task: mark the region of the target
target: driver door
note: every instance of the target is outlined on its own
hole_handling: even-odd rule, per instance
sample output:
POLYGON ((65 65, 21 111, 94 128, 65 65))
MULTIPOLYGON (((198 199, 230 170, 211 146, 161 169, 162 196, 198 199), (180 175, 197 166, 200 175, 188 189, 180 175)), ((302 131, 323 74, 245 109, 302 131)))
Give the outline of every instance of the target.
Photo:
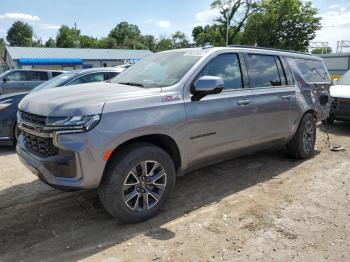
POLYGON ((199 101, 189 101, 185 104, 188 122, 186 125, 187 141, 188 148, 187 149, 190 160, 190 166, 202 165, 204 162, 221 158, 225 155, 234 150, 244 147, 249 140, 251 131, 249 127, 249 116, 254 113, 249 105, 245 103, 249 94, 249 90, 244 89, 242 70, 239 55, 235 53, 224 53, 216 56, 209 61, 195 78, 193 82, 201 76, 216 76, 221 77, 224 81, 224 89, 220 94, 208 95, 203 98, 199 101))

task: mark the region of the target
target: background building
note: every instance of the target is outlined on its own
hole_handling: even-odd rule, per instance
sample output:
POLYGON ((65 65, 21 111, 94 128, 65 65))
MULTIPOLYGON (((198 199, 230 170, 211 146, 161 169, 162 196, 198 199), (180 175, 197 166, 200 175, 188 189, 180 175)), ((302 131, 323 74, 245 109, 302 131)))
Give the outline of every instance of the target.
POLYGON ((27 69, 31 68, 40 69, 58 69, 69 70, 85 68, 102 67, 107 67, 114 66, 130 62, 134 62, 140 60, 153 53, 148 50, 138 50, 116 49, 91 49, 69 48, 46 48, 24 47, 11 47, 7 46, 5 52, 5 59, 6 69, 27 69))
POLYGON ((318 55, 318 56, 323 58, 326 66, 329 71, 331 75, 332 79, 339 79, 339 77, 343 75, 346 71, 350 69, 350 53, 332 53, 330 54, 323 54, 318 55))

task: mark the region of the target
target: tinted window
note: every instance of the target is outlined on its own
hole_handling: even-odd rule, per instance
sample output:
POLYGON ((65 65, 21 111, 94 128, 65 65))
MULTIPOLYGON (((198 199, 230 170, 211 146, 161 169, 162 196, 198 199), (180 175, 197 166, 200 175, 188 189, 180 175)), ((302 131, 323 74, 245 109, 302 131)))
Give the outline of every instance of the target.
POLYGON ((104 74, 104 79, 105 81, 110 80, 110 79, 115 77, 115 75, 116 77, 118 73, 116 72, 107 72, 105 73, 104 74))
POLYGON ((278 71, 277 61, 279 62, 278 58, 274 56, 264 55, 249 54, 247 60, 248 66, 248 70, 250 85, 251 88, 258 87, 282 86, 279 69, 278 71))
POLYGON ((295 64, 306 82, 330 82, 330 79, 327 71, 325 67, 322 62, 318 61, 311 60, 297 59, 288 59, 294 61, 295 64))
POLYGON ((197 77, 197 79, 202 76, 216 76, 221 77, 224 81, 224 89, 235 89, 242 88, 242 79, 239 60, 236 54, 224 54, 216 57, 211 60, 202 70, 197 77))
POLYGON ((62 72, 52 72, 52 77, 55 77, 62 74, 62 72))
POLYGON ((25 71, 15 71, 10 73, 6 76, 6 79, 9 81, 26 81, 27 77, 27 72, 25 71))
POLYGON ((48 73, 46 72, 34 71, 31 71, 27 72, 27 81, 47 81, 48 79, 48 73))
POLYGON ((81 84, 85 83, 98 82, 105 81, 105 77, 103 72, 98 72, 100 73, 94 73, 82 76, 70 83, 70 85, 81 84))

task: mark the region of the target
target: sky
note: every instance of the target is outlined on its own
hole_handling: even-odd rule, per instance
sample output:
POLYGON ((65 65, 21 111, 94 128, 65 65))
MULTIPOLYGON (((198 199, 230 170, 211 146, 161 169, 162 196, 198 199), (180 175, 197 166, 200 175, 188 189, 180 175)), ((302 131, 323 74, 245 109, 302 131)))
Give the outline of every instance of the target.
MULTIPOLYGON (((138 25, 143 34, 152 34, 156 36, 166 35, 169 36, 174 32, 179 30, 186 33, 190 39, 192 28, 197 25, 201 25, 210 24, 217 15, 215 10, 210 9, 211 0, 126 0, 122 1, 114 0, 100 0, 98 1, 86 0, 0 0, 0 37, 6 37, 7 31, 15 20, 20 20, 26 22, 33 26, 35 35, 40 38, 45 42, 49 37, 55 38, 57 31, 61 24, 65 24, 73 27, 75 22, 83 35, 84 34, 97 37, 105 37, 114 26, 123 21, 138 25)), ((335 50, 337 41, 344 40, 350 40, 350 0, 312 0, 313 6, 319 10, 319 14, 322 18, 323 29, 318 32, 315 41, 326 41, 335 50)))

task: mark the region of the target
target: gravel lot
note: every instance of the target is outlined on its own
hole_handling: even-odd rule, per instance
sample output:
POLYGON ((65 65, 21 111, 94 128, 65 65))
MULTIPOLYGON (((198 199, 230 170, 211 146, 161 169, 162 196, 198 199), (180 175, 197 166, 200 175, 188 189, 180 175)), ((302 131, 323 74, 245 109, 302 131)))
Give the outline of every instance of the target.
POLYGON ((331 144, 342 144, 348 150, 344 152, 330 152, 325 145, 325 135, 321 130, 318 134, 317 153, 310 161, 297 161, 286 157, 283 151, 265 152, 223 163, 197 171, 178 179, 176 187, 169 203, 161 214, 147 222, 135 225, 122 225, 113 220, 100 204, 95 191, 63 193, 50 188, 39 181, 19 162, 13 148, 0 148, 0 261, 74 261, 78 260, 99 261, 258 261, 350 261, 350 127, 350 123, 337 123, 331 129, 331 144))

